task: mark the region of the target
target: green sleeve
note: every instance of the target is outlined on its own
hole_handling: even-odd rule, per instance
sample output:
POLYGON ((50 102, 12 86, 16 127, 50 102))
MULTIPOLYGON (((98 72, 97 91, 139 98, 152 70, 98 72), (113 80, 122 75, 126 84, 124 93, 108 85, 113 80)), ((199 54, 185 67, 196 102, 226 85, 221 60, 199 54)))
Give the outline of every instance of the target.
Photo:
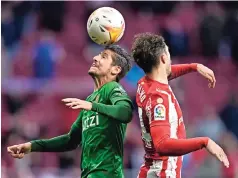
POLYGON ((69 133, 56 137, 49 139, 43 139, 31 141, 32 145, 31 148, 31 152, 61 152, 70 151, 76 149, 81 142, 82 136, 82 112, 81 110, 80 114, 77 119, 73 124, 69 133))
POLYGON ((108 105, 100 103, 92 102, 92 110, 108 116, 111 118, 115 119, 123 123, 129 123, 132 119, 132 114, 133 106, 131 100, 122 88, 114 88, 110 94, 109 96, 111 103, 111 105, 108 105))

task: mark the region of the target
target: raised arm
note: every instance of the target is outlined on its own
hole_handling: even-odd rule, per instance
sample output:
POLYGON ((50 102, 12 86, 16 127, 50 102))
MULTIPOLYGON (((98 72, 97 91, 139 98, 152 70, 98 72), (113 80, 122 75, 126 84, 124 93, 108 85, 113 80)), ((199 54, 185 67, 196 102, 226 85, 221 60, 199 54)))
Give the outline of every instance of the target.
POLYGON ((229 163, 225 154, 223 150, 213 141, 207 137, 201 137, 186 139, 179 139, 173 134, 173 130, 170 129, 176 129, 171 127, 172 124, 169 121, 170 108, 169 105, 168 97, 164 94, 156 94, 152 97, 154 98, 161 98, 162 103, 161 104, 157 104, 157 102, 152 103, 151 112, 152 114, 150 127, 150 131, 153 143, 157 152, 162 156, 179 156, 187 154, 191 152, 199 150, 205 148, 213 155, 217 157, 220 161, 224 163, 225 166, 229 166, 229 163))
POLYGON ((111 105, 107 105, 105 104, 92 102, 92 110, 108 116, 111 118, 115 119, 123 123, 129 123, 132 119, 132 112, 133 106, 131 101, 125 92, 121 91, 119 88, 115 88, 110 94, 109 99, 110 97, 111 105))
POLYGON ((70 151, 76 149, 81 142, 82 132, 82 110, 78 118, 77 119, 73 124, 69 133, 56 137, 49 139, 43 139, 31 141, 31 152, 61 152, 70 151))
POLYGON ((82 111, 79 116, 72 126, 70 131, 67 134, 56 137, 49 139, 44 139, 36 140, 29 142, 17 145, 14 145, 7 148, 8 153, 12 156, 12 157, 21 159, 22 158, 27 154, 31 152, 59 152, 70 151, 76 148, 81 143, 82 131, 82 125, 81 121, 82 117, 82 111))
POLYGON ((214 88, 215 86, 216 81, 214 73, 212 70, 202 64, 194 63, 190 63, 192 64, 184 64, 172 65, 171 68, 171 73, 168 77, 168 80, 171 80, 186 74, 188 73, 195 72, 197 71, 198 73, 208 80, 209 84, 208 85, 209 88, 214 88))
POLYGON ((111 117, 109 118, 115 119, 123 123, 127 123, 131 121, 132 119, 132 113, 133 107, 132 102, 126 93, 124 92, 119 88, 114 88, 110 93, 108 97, 111 103, 112 104, 106 104, 94 102, 91 102, 74 98, 67 98, 62 100, 67 103, 65 104, 73 109, 80 109, 91 110, 105 115, 111 117))
POLYGON ((171 73, 168 77, 168 80, 171 80, 186 74, 189 73, 198 71, 197 70, 197 65, 196 63, 193 63, 189 64, 182 64, 172 65, 171 68, 171 73))

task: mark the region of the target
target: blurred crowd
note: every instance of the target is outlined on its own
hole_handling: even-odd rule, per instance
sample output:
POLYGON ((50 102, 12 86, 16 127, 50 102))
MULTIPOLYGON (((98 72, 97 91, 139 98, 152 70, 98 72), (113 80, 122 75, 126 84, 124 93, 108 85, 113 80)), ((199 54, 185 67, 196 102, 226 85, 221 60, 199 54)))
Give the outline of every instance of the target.
MULTIPOLYGON (((93 90, 93 80, 86 74, 93 58, 102 48, 91 41, 87 34, 86 27, 87 18, 97 7, 108 6, 116 8, 123 14, 126 24, 125 34, 119 44, 129 51, 135 34, 142 32, 153 32, 163 35, 170 49, 173 63, 190 63, 195 62, 202 63, 214 70, 217 80, 216 88, 212 90, 208 88, 205 80, 197 74, 188 74, 171 82, 171 85, 182 108, 187 131, 188 137, 207 136, 213 139, 223 146, 230 160, 230 168, 226 169, 203 150, 184 156, 183 178, 197 177, 206 178, 216 177, 227 178, 238 178, 238 57, 238 2, 151 2, 145 1, 137 2, 101 1, 62 2, 13 1, 9 2, 2 2, 1 37, 1 73, 2 131, 1 174, 3 178, 63 178, 80 177, 80 149, 71 152, 61 153, 35 153, 27 156, 22 160, 13 160, 6 152, 7 146, 21 143, 40 138, 48 138, 67 133, 71 125, 76 118, 79 112, 67 108, 60 102, 63 97, 76 97, 84 100, 93 90)), ((129 124, 125 142, 125 154, 124 161, 126 178, 133 178, 137 175, 139 168, 143 161, 144 152, 140 138, 140 132, 139 119, 135 108, 133 121, 129 124)), ((131 70, 122 82, 132 99, 135 100, 136 82, 145 74, 134 64, 131 70)))

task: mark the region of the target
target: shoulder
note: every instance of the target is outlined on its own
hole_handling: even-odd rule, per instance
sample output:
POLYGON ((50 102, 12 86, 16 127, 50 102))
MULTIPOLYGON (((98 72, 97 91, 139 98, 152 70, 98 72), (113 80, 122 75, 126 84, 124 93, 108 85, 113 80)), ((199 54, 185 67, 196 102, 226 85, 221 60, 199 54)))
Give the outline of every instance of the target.
POLYGON ((114 81, 110 82, 109 82, 105 84, 104 89, 109 90, 111 90, 120 85, 120 84, 114 81))
POLYGON ((148 91, 148 96, 158 95, 158 90, 162 89, 161 88, 157 83, 152 83, 148 91))
POLYGON ((137 83, 137 85, 138 85, 145 82, 145 76, 141 78, 137 83))
POLYGON ((148 97, 152 99, 163 98, 167 98, 170 92, 169 91, 168 86, 166 86, 162 84, 162 85, 158 83, 152 83, 152 84, 149 90, 148 91, 148 97))
POLYGON ((127 94, 125 90, 121 84, 117 82, 116 82, 112 81, 114 82, 109 82, 107 85, 106 83, 105 90, 108 94, 117 93, 125 94, 126 95, 127 94))

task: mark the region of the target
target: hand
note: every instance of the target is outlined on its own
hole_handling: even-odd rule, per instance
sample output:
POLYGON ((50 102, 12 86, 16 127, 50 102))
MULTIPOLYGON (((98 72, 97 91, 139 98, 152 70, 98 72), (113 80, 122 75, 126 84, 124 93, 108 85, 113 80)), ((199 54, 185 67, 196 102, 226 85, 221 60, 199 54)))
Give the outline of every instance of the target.
POLYGON ((197 71, 208 80, 209 84, 208 85, 209 88, 214 88, 215 86, 216 80, 214 74, 214 72, 212 70, 205 66, 201 64, 197 64, 197 71))
POLYGON ((68 106, 73 109, 80 109, 91 110, 92 108, 92 103, 84 100, 82 100, 75 98, 66 98, 62 100, 62 101, 66 103, 66 106, 68 106))
POLYGON ((25 155, 26 154, 30 153, 31 151, 31 143, 29 142, 21 144, 18 145, 15 145, 7 147, 7 152, 14 158, 22 159, 25 155))
POLYGON ((220 161, 228 168, 229 166, 229 162, 227 157, 222 148, 212 140, 210 139, 209 139, 206 149, 220 161))

